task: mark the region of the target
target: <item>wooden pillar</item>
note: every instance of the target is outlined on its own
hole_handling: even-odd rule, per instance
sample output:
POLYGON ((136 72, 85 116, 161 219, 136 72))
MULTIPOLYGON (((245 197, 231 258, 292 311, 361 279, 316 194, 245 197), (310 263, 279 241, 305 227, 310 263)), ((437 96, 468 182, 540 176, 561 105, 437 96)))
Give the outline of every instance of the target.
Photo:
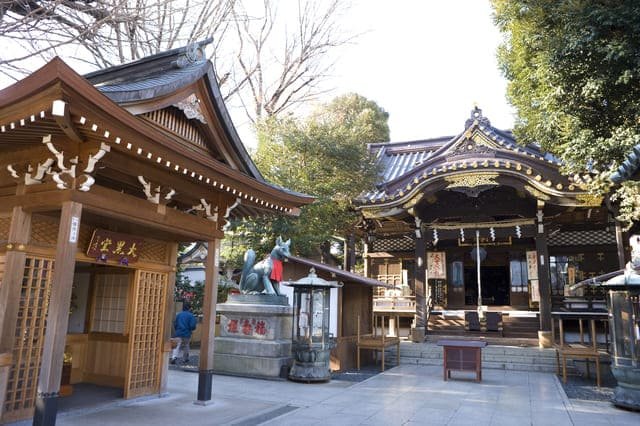
POLYGON ((617 246, 617 252, 619 265, 619 269, 624 269, 626 265, 623 234, 622 228, 620 222, 616 220, 615 223, 616 242, 617 246))
POLYGON ((60 385, 64 354, 75 265, 75 260, 82 208, 81 204, 69 200, 62 205, 56 249, 55 263, 51 288, 49 305, 38 386, 38 393, 33 421, 33 425, 55 425, 57 410, 57 399, 60 385))
POLYGON ((12 353, 15 340, 17 316, 19 308, 22 283, 24 272, 26 256, 24 249, 30 238, 31 222, 31 214, 26 212, 20 207, 14 207, 8 237, 4 275, 2 285, 0 285, 0 419, 2 416, 6 395, 9 372, 12 364, 12 353))
POLYGON ((416 313, 414 319, 414 326, 411 332, 412 341, 420 342, 424 341, 426 330, 426 305, 425 295, 426 273, 426 244, 421 232, 415 240, 415 267, 414 288, 416 304, 416 313))
POLYGON ((216 313, 217 295, 219 278, 218 273, 220 249, 220 239, 216 239, 208 242, 208 250, 205 271, 205 289, 203 305, 203 321, 199 368, 198 391, 196 404, 205 405, 211 402, 212 396, 212 386, 216 313))
POLYGON ((160 381, 160 387, 159 394, 163 395, 167 394, 168 376, 168 369, 171 350, 171 345, 170 341, 171 337, 172 326, 175 316, 175 304, 174 299, 176 275, 176 268, 178 252, 178 244, 174 243, 170 245, 168 262, 172 269, 167 278, 167 292, 164 318, 162 366, 160 381))
POLYGON ((368 253, 369 245, 367 240, 368 236, 365 236, 365 240, 363 246, 363 258, 364 270, 363 272, 365 277, 370 278, 371 278, 369 274, 370 270, 370 260, 368 256, 368 253))
POLYGON ((552 345, 551 338, 551 284, 550 275, 549 258, 546 233, 543 225, 541 221, 538 225, 538 231, 535 238, 538 266, 539 290, 540 296, 539 309, 540 319, 539 344, 543 347, 549 347, 552 345))
POLYGON ((345 243, 344 260, 344 264, 343 269, 350 272, 354 272, 356 262, 355 239, 355 235, 351 232, 347 237, 345 243))

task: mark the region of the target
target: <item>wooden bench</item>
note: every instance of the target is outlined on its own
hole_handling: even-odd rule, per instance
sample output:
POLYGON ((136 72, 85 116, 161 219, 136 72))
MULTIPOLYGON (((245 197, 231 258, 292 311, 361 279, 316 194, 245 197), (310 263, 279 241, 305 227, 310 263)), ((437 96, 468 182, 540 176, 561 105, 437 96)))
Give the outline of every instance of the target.
POLYGON ((476 375, 476 381, 482 381, 481 349, 487 345, 485 341, 462 340, 441 340, 436 343, 440 346, 443 346, 443 372, 445 381, 451 378, 451 371, 473 371, 476 375))
POLYGON ((552 319, 552 336, 556 351, 557 373, 558 375, 562 374, 563 382, 566 383, 567 379, 567 359, 584 359, 586 362, 586 367, 587 377, 591 377, 589 361, 594 361, 596 372, 596 383, 599 388, 601 386, 600 367, 600 358, 602 354, 599 350, 597 344, 596 322, 597 318, 577 318, 567 317, 567 319, 577 319, 579 324, 579 329, 580 343, 568 343, 565 339, 564 325, 563 320, 566 318, 558 317, 559 341, 555 342, 555 321, 552 319), (588 343, 585 339, 583 321, 588 321, 589 324, 588 343))
POLYGON ((357 349, 357 369, 360 370, 361 359, 360 354, 361 349, 381 350, 381 370, 384 371, 385 367, 385 349, 388 347, 396 346, 396 365, 399 365, 400 356, 399 319, 398 315, 379 315, 375 314, 373 318, 373 333, 362 335, 360 327, 360 316, 358 316, 357 333, 357 339, 356 343, 357 349), (388 337, 385 328, 385 317, 394 318, 395 322, 394 335, 388 337), (377 319, 381 319, 381 335, 377 333, 377 319))

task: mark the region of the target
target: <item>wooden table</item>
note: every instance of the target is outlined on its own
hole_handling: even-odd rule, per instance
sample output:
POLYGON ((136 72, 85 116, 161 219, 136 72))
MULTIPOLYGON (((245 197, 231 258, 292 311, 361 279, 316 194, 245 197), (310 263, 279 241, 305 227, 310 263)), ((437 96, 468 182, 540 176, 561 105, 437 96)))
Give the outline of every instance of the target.
POLYGON ((606 328, 608 324, 608 314, 605 312, 583 312, 579 313, 569 312, 552 312, 552 340, 556 350, 557 374, 560 375, 562 366, 562 372, 563 382, 567 383, 567 359, 584 359, 586 364, 587 377, 590 377, 590 370, 589 361, 593 360, 595 364, 596 374, 596 383, 599 388, 601 386, 600 367, 600 356, 602 355, 598 347, 596 325, 596 321, 603 321, 605 341, 608 348, 608 333, 606 328), (563 320, 578 320, 580 343, 567 343, 565 340, 564 325, 563 320), (556 343, 556 337, 555 320, 558 319, 559 339, 556 343), (588 321, 589 329, 586 334, 584 328, 583 321, 588 321))
POLYGON ((441 340, 436 343, 440 346, 443 346, 443 354, 444 380, 446 381, 451 378, 451 371, 474 371, 476 374, 476 381, 482 381, 481 353, 481 349, 488 344, 482 341, 464 340, 441 340))

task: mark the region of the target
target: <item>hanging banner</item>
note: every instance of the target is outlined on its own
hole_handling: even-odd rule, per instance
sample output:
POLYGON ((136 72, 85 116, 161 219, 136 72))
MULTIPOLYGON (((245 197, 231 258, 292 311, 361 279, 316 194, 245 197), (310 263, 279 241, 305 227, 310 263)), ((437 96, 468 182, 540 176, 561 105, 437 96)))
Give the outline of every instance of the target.
POLYGON ((446 257, 445 252, 427 252, 427 279, 446 279, 446 257))
POLYGON ((530 280, 530 296, 531 302, 540 302, 539 283, 540 282, 536 279, 537 280, 530 280))
POLYGON ((527 251, 526 254, 528 278, 530 280, 538 280, 538 268, 537 251, 527 251))

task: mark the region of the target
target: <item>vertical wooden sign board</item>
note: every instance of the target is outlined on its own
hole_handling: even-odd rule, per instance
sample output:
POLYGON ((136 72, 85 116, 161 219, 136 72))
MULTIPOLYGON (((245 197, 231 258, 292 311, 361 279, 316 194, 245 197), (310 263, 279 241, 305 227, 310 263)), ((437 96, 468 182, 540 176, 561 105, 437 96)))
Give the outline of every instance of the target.
POLYGON ((539 303, 540 301, 539 283, 538 276, 538 270, 537 251, 527 251, 526 253, 528 277, 530 282, 530 303, 539 303))

